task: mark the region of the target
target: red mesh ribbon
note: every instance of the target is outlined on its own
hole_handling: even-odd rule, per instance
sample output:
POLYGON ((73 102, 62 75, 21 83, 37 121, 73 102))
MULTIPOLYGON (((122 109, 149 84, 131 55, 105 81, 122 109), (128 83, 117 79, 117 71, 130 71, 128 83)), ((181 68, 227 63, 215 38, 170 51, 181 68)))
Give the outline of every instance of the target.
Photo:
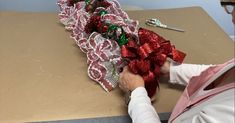
POLYGON ((171 45, 170 41, 166 40, 162 37, 152 31, 146 29, 140 28, 138 32, 139 42, 140 43, 134 42, 136 41, 129 40, 127 44, 122 46, 121 50, 121 54, 123 58, 126 58, 130 60, 128 65, 131 72, 138 74, 142 76, 145 82, 145 87, 148 93, 148 96, 151 97, 156 93, 156 89, 159 87, 159 82, 160 68, 166 60, 167 58, 168 57, 172 59, 177 62, 182 63, 183 60, 185 56, 184 52, 177 51, 173 45, 171 45))

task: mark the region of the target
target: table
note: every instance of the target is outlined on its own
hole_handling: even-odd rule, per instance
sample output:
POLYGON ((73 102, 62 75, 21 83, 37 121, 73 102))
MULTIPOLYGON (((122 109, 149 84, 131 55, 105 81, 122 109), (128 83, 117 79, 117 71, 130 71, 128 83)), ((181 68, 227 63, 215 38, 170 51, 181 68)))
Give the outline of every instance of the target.
MULTIPOLYGON (((70 32, 66 31, 62 25, 58 21, 57 13, 35 13, 0 11, 0 122, 23 122, 42 121, 55 120, 76 119, 127 115, 127 108, 124 103, 123 97, 123 93, 117 88, 109 93, 105 92, 99 85, 88 78, 87 73, 86 56, 80 50, 69 36, 70 32)), ((211 18, 207 14, 204 10, 199 7, 190 7, 188 8, 157 10, 152 10, 130 11, 127 12, 131 18, 139 20, 141 27, 147 28, 156 32, 176 45, 177 49, 184 51, 187 55, 185 62, 189 63, 206 64, 215 64, 222 63, 234 57, 233 51, 234 49, 234 43, 211 18), (185 33, 176 32, 159 28, 149 27, 144 24, 146 19, 158 17, 164 23, 180 28, 185 29, 185 33)), ((167 112, 171 112, 177 100, 182 92, 182 87, 174 85, 163 83, 160 84, 160 90, 157 95, 157 101, 153 104, 159 113, 167 112)))

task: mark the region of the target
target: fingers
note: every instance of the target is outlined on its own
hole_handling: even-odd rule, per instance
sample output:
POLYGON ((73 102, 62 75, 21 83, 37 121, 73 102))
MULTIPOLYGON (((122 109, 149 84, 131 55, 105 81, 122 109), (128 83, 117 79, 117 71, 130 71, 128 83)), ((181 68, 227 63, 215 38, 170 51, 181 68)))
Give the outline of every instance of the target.
POLYGON ((170 70, 170 63, 171 62, 167 61, 161 66, 160 71, 162 74, 168 74, 170 70))
POLYGON ((128 91, 129 90, 128 87, 127 83, 124 81, 120 82, 119 85, 120 89, 124 91, 128 91))
POLYGON ((124 87, 120 84, 119 83, 119 88, 124 91, 125 91, 124 87))
POLYGON ((128 66, 126 66, 123 68, 123 72, 125 72, 129 71, 128 66))
POLYGON ((124 77, 124 73, 125 75, 127 71, 128 73, 128 66, 126 66, 122 69, 124 70, 119 74, 119 82, 122 82, 124 77))
POLYGON ((123 83, 123 72, 119 74, 119 86, 121 90, 124 90, 123 83))
POLYGON ((119 85, 120 89, 122 89, 124 91, 128 91, 128 85, 125 79, 125 77, 128 71, 128 67, 126 65, 123 69, 123 72, 119 74, 119 85))

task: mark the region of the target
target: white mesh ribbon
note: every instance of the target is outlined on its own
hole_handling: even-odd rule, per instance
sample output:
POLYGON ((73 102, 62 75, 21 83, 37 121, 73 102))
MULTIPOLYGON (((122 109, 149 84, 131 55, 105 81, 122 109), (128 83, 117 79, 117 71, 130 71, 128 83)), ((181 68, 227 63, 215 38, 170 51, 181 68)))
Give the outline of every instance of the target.
POLYGON ((85 31, 86 24, 88 23, 91 16, 100 10, 104 10, 109 13, 101 16, 102 21, 112 24, 114 24, 122 27, 125 32, 133 35, 137 37, 138 29, 138 21, 133 20, 129 19, 128 15, 121 9, 119 3, 115 0, 107 1, 112 5, 106 8, 100 7, 96 8, 95 13, 89 13, 84 10, 86 5, 84 1, 78 2, 72 6, 68 6, 67 0, 58 0, 58 4, 60 8, 59 18, 61 23, 64 24, 66 29, 72 31, 71 37, 75 40, 76 43, 79 47, 87 56, 88 72, 88 76, 93 80, 97 82, 107 91, 109 91, 116 87, 118 82, 119 74, 120 69, 125 65, 121 57, 120 48, 116 41, 104 38, 100 33, 94 32, 88 35, 85 31))
POLYGON ((88 65, 89 63, 88 72, 89 77, 97 82, 102 85, 103 88, 107 91, 109 91, 116 87, 118 80, 118 75, 119 71, 122 66, 122 62, 120 54, 120 49, 116 41, 105 39, 107 38, 103 38, 101 34, 94 32, 89 36, 87 47, 88 47, 87 51, 88 65))
POLYGON ((66 26, 64 27, 68 30, 73 30, 73 29, 75 26, 77 19, 77 14, 81 12, 79 11, 86 11, 84 10, 85 4, 85 2, 84 1, 76 3, 74 6, 68 6, 67 4, 67 0, 59 0, 58 3, 57 3, 60 8, 60 13, 58 14, 59 16, 60 22, 66 26))

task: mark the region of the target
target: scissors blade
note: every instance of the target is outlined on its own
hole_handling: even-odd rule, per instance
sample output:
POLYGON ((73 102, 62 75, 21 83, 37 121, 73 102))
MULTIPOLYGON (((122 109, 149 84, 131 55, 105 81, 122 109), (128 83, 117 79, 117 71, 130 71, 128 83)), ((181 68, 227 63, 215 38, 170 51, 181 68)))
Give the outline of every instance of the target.
POLYGON ((177 31, 181 32, 185 32, 185 30, 173 27, 171 27, 167 26, 166 29, 177 31))
POLYGON ((176 31, 181 32, 185 32, 185 30, 173 27, 170 27, 166 25, 161 23, 158 19, 149 19, 147 20, 146 21, 146 25, 157 27, 158 27, 162 28, 176 31))

